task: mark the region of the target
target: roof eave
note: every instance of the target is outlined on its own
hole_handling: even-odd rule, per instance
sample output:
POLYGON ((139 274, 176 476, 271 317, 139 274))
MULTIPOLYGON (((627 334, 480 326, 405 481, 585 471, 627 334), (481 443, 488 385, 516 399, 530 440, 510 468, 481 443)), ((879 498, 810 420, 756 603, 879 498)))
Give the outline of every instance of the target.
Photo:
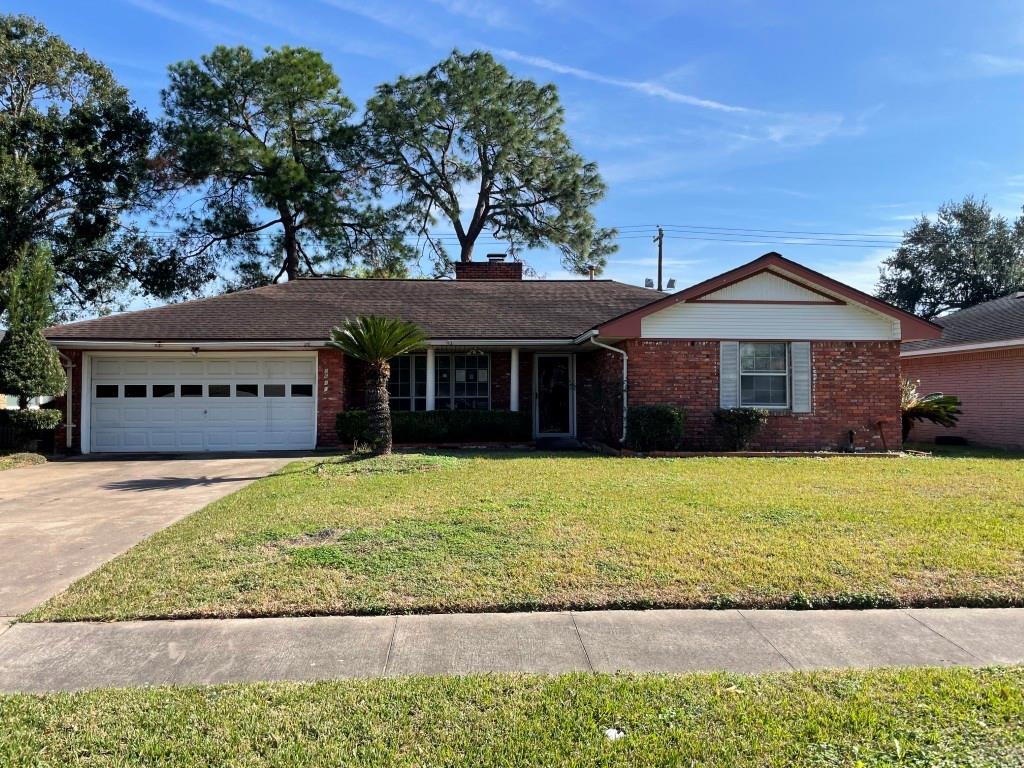
POLYGON ((973 343, 955 344, 901 351, 900 357, 915 357, 977 351, 983 351, 997 349, 1010 349, 1018 347, 1024 347, 1024 338, 973 343))

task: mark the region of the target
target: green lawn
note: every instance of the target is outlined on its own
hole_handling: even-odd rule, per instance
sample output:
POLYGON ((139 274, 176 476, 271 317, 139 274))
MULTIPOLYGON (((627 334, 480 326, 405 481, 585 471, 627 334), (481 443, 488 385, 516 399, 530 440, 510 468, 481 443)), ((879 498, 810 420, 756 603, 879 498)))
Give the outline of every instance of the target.
POLYGON ((783 766, 971 766, 975 768, 1020 765, 1024 758, 1024 668, 813 673, 761 676, 713 675, 414 678, 310 684, 279 683, 199 688, 124 689, 61 695, 0 697, 0 765, 11 768, 46 766, 65 768, 257 766, 319 768, 378 766, 692 766, 731 768, 783 766), (612 741, 604 733, 610 727, 625 733, 612 741))
POLYGON ((39 464, 46 463, 45 457, 39 454, 30 452, 6 452, 0 451, 0 471, 39 464))
POLYGON ((27 616, 31 620, 509 610, 646 606, 701 606, 1024 605, 1024 462, 1015 459, 965 458, 622 459, 579 454, 463 454, 399 454, 389 459, 336 457, 298 462, 180 521, 89 575, 27 616))

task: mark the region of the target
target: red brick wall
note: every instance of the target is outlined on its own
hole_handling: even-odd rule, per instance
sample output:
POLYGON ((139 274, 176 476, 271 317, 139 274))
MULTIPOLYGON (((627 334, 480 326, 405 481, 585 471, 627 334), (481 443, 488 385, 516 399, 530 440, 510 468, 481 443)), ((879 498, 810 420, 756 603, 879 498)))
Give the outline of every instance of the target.
MULTIPOLYGON (((72 430, 72 444, 70 451, 66 445, 66 425, 62 423, 56 432, 54 440, 55 453, 79 453, 81 449, 81 413, 82 391, 82 350, 61 350, 63 355, 70 359, 73 365, 71 384, 72 418, 74 426, 72 430)), ((56 400, 62 412, 66 412, 67 393, 56 400)))
POLYGON ((948 429, 925 422, 915 423, 910 436, 911 440, 932 442, 937 435, 958 435, 977 445, 1007 448, 1024 448, 1024 348, 902 358, 901 364, 904 377, 920 381, 919 392, 942 392, 960 396, 963 412, 956 427, 948 429))
POLYGON ((622 356, 606 350, 595 350, 577 354, 576 358, 577 398, 577 433, 581 439, 591 439, 617 446, 622 437, 622 356))
POLYGON ((340 350, 332 349, 320 349, 318 353, 318 364, 316 386, 318 390, 317 415, 317 448, 335 447, 339 445, 335 425, 335 415, 345 407, 344 400, 347 389, 346 384, 346 358, 340 350))
MULTIPOLYGON (((841 448, 847 444, 849 431, 853 429, 855 446, 881 450, 883 443, 875 424, 884 419, 885 445, 892 450, 900 447, 898 342, 812 342, 812 412, 807 414, 774 413, 752 446, 753 450, 816 450, 841 448)), ((718 448, 713 426, 713 413, 719 404, 719 345, 717 341, 651 340, 631 340, 625 343, 629 356, 629 401, 631 405, 671 403, 687 408, 687 444, 694 449, 718 448)))

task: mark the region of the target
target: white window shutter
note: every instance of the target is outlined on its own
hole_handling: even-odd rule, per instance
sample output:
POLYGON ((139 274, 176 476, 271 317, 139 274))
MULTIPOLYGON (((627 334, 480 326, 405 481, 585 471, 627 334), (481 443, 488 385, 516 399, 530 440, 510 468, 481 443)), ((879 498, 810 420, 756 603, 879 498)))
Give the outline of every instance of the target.
POLYGON ((792 406, 792 411, 796 413, 811 413, 811 381, 812 377, 811 364, 811 347, 810 342, 791 342, 792 406))
POLYGON ((720 407, 724 409, 739 407, 739 341, 720 341, 720 407))

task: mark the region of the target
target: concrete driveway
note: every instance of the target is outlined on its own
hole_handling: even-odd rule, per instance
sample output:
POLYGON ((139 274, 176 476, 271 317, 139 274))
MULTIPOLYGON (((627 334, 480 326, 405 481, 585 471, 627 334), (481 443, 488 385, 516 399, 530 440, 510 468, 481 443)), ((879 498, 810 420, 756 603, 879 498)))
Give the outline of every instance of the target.
POLYGON ((62 461, 0 472, 0 617, 11 617, 26 612, 148 536, 209 503, 231 493, 302 456, 296 454, 206 455, 164 457, 88 458, 62 461))

